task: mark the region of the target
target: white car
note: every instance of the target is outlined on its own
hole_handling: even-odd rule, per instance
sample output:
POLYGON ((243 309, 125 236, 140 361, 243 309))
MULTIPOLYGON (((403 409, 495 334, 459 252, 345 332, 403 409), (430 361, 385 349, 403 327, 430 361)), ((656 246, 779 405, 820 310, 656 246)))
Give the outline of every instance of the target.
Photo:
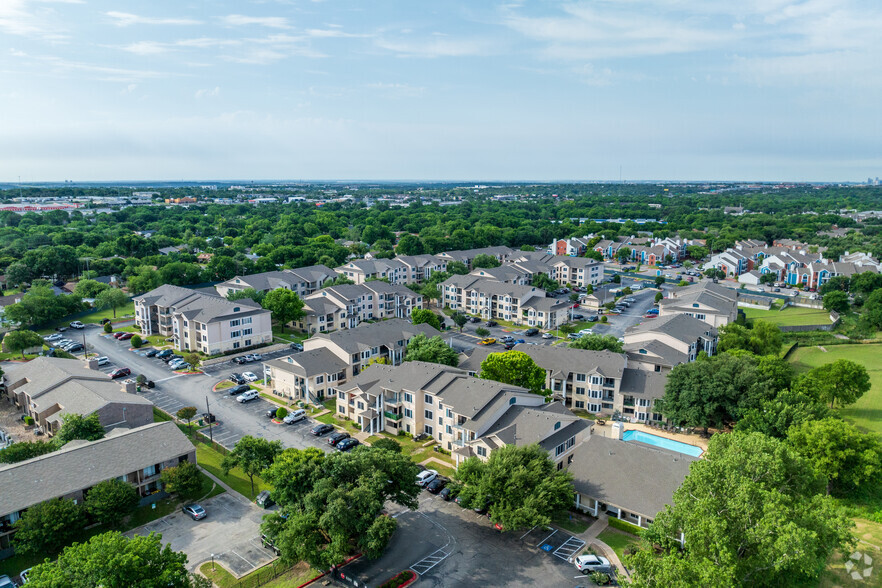
POLYGON ((542 334, 542 338, 545 339, 553 339, 554 337, 555 336, 551 333, 547 332, 542 334))
POLYGON ((583 329, 578 332, 579 334, 583 336, 590 335, 592 334, 592 330, 589 328, 587 329, 583 329))
POLYGON ((60 341, 64 337, 59 333, 55 333, 44 337, 44 340, 48 342, 60 341))
POLYGON ((258 398, 259 394, 256 390, 250 390, 236 397, 239 403, 244 403, 254 399, 258 398))
POLYGON ((595 571, 605 571, 609 569, 611 563, 606 558, 590 554, 582 554, 584 555, 577 556, 574 561, 575 566, 584 574, 588 574, 595 571))
POLYGON ((109 358, 105 356, 100 357, 96 358, 97 364, 99 366, 101 366, 109 364, 110 362, 109 358))
POLYGON ((187 362, 182 359, 176 359, 178 360, 174 360, 168 364, 169 368, 173 370, 176 370, 188 365, 187 362))
POLYGON ((243 371, 242 376, 247 382, 254 382, 258 380, 258 379, 257 375, 252 372, 244 372, 243 371))
POLYGON ((426 487, 430 483, 438 476, 438 472, 434 470, 429 469, 423 471, 418 474, 416 480, 416 484, 421 487, 426 487))
POLYGON ((83 329, 85 326, 82 322, 78 321, 74 321, 69 324, 70 328, 79 329, 83 329))
POLYGON ((252 354, 251 357, 252 357, 252 361, 262 361, 262 356, 259 354, 252 354))

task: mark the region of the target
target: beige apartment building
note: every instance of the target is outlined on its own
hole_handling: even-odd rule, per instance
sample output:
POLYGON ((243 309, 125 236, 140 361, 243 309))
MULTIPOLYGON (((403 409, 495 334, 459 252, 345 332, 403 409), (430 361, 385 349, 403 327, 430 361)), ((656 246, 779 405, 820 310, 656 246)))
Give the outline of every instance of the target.
POLYGON ((304 317, 294 323, 295 327, 309 334, 353 328, 366 321, 395 318, 408 319, 413 310, 423 308, 423 300, 422 296, 404 286, 390 284, 379 280, 375 280, 358 285, 343 285, 327 287, 309 296, 304 299, 304 317))

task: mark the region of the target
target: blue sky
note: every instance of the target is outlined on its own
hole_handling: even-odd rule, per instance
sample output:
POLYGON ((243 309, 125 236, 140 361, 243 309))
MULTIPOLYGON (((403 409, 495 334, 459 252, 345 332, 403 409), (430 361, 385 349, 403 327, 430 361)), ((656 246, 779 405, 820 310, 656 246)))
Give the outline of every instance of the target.
POLYGON ((242 179, 618 180, 671 179, 855 181, 882 174, 882 128, 879 99, 882 82, 882 4, 876 0, 609 0, 579 2, 403 1, 215 0, 0 0, 0 181, 242 179))

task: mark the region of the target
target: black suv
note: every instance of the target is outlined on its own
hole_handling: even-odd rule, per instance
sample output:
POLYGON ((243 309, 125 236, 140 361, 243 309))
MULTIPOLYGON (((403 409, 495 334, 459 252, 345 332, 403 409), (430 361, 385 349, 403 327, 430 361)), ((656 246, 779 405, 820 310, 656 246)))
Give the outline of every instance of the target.
POLYGON ((490 320, 485 323, 486 328, 487 327, 494 327, 498 326, 498 323, 496 321, 490 320))
POLYGON ((246 384, 238 385, 233 387, 228 390, 229 395, 236 395, 241 394, 249 390, 250 390, 250 386, 246 384))
POLYGON ((530 328, 526 330, 525 329, 524 334, 526 336, 534 336, 538 334, 539 330, 535 328, 530 328))
POLYGON ((336 446, 339 442, 350 437, 350 434, 345 432, 338 432, 329 436, 327 439, 328 444, 332 446, 336 446))
POLYGON ((245 378, 240 374, 238 373, 232 373, 229 378, 230 381, 236 384, 245 384, 246 382, 245 378))

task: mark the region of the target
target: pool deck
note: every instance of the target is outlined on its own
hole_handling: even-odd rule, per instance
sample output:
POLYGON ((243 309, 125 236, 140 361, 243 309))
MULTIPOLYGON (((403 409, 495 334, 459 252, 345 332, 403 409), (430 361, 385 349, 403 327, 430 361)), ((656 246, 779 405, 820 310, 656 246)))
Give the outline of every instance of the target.
MULTIPOLYGON (((685 434, 668 432, 652 428, 642 424, 636 423, 623 423, 625 431, 632 430, 640 431, 657 436, 681 442, 689 445, 693 445, 701 448, 703 452, 707 450, 708 446, 708 439, 703 438, 697 433, 689 435, 685 434)), ((612 428, 612 421, 608 420, 605 425, 600 425, 595 422, 593 429, 593 434, 611 438, 613 437, 612 428)))

